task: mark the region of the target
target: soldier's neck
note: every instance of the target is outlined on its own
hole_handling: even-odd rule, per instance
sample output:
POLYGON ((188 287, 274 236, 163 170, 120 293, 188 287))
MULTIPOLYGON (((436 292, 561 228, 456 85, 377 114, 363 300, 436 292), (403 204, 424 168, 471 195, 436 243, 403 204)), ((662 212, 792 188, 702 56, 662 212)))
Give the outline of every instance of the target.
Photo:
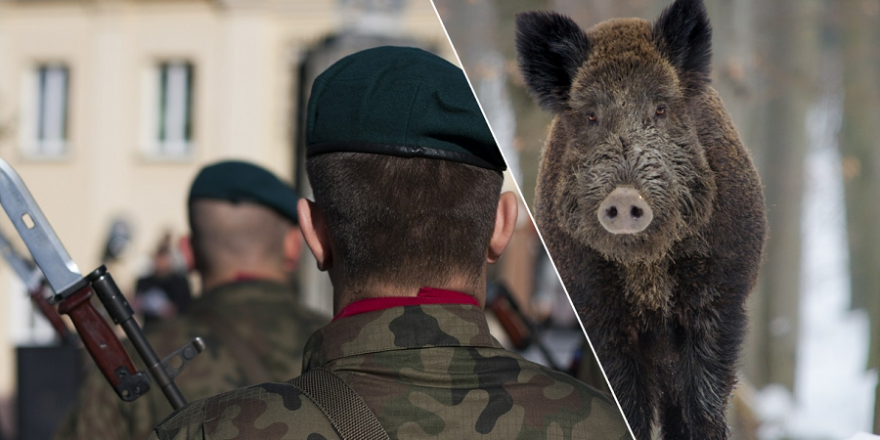
POLYGON ((480 283, 479 287, 474 285, 473 281, 467 281, 463 279, 455 279, 441 285, 402 286, 391 283, 370 283, 366 285, 357 285, 353 283, 334 283, 334 314, 353 302, 370 298, 395 297, 416 297, 422 287, 428 287, 459 292, 473 296, 482 308, 485 303, 485 282, 480 283))
POLYGON ((239 271, 231 271, 216 275, 202 277, 202 293, 217 287, 237 281, 254 280, 272 281, 282 283, 287 282, 288 279, 285 273, 276 271, 256 270, 243 270, 239 271))

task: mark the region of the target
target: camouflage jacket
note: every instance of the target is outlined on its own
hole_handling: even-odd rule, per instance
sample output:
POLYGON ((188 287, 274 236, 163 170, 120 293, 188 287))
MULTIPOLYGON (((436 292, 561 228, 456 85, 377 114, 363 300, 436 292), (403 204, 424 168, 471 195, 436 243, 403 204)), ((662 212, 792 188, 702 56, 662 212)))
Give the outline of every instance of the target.
MULTIPOLYGON (((254 383, 286 380, 300 374, 303 348, 309 336, 329 320, 304 308, 291 288, 278 283, 263 281, 239 281, 212 289, 193 301, 186 315, 156 325, 147 335, 158 355, 164 356, 200 335, 208 347, 175 380, 187 400, 192 401, 254 383)), ((97 368, 93 368, 84 381, 76 402, 56 433, 55 439, 143 440, 149 436, 154 426, 171 413, 172 408, 156 384, 146 395, 133 402, 122 402, 97 368)), ((130 344, 125 346, 142 371, 144 367, 130 344)))
MULTIPOLYGON (((397 307, 355 315, 334 321, 314 334, 307 344, 304 362, 304 370, 324 367, 335 373, 363 397, 392 439, 629 439, 629 434, 618 408, 609 398, 571 377, 528 361, 502 348, 489 332, 485 316, 479 307, 443 304, 397 307)), ((161 424, 151 438, 164 440, 203 439, 261 439, 266 440, 297 439, 310 440, 340 438, 317 406, 295 388, 286 383, 265 383, 225 393, 190 405, 161 424)))

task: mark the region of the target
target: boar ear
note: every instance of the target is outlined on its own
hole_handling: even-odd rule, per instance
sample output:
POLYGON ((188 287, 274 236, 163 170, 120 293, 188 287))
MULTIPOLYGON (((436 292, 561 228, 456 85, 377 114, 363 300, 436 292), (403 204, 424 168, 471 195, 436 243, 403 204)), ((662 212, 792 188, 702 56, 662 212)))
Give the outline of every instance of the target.
POLYGON ((703 0, 676 0, 673 5, 664 10, 654 25, 653 36, 658 48, 671 62, 678 71, 680 78, 689 93, 697 92, 703 88, 709 81, 711 70, 711 40, 712 32, 703 0))
POLYGON ((516 39, 519 67, 529 91, 544 109, 556 113, 563 111, 568 108, 569 91, 578 69, 586 60, 590 45, 585 33, 576 23, 569 18, 559 14, 548 12, 526 12, 517 14, 516 19, 517 34, 516 39))

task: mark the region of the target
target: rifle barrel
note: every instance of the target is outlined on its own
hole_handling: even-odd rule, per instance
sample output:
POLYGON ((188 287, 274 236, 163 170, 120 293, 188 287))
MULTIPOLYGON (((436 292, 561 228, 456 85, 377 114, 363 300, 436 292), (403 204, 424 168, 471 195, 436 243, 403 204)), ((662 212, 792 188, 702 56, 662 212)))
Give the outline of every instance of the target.
POLYGON ((102 266, 87 277, 102 303, 115 323, 121 326, 147 366, 148 371, 159 386, 172 406, 175 410, 186 405, 186 401, 179 389, 162 365, 161 361, 146 338, 142 330, 133 317, 134 313, 110 274, 106 267, 102 266))

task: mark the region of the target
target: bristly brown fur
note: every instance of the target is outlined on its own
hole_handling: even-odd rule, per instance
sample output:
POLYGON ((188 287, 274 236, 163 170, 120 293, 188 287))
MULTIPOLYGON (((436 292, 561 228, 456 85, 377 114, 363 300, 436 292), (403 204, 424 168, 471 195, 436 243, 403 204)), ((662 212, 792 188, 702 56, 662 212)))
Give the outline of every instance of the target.
POLYGON ((542 106, 556 114, 541 159, 536 199, 536 220, 638 440, 649 439, 652 424, 658 421, 665 439, 725 440, 729 435, 723 413, 735 382, 735 364, 746 327, 745 300, 756 280, 766 233, 765 211, 759 177, 717 93, 710 87, 711 30, 702 0, 678 0, 653 23, 638 19, 617 19, 598 24, 585 32, 567 17, 552 13, 524 13, 517 16, 519 64, 530 92, 542 106), (612 235, 600 225, 595 211, 612 190, 620 186, 636 188, 651 207, 655 217, 645 231, 630 235, 612 235))

